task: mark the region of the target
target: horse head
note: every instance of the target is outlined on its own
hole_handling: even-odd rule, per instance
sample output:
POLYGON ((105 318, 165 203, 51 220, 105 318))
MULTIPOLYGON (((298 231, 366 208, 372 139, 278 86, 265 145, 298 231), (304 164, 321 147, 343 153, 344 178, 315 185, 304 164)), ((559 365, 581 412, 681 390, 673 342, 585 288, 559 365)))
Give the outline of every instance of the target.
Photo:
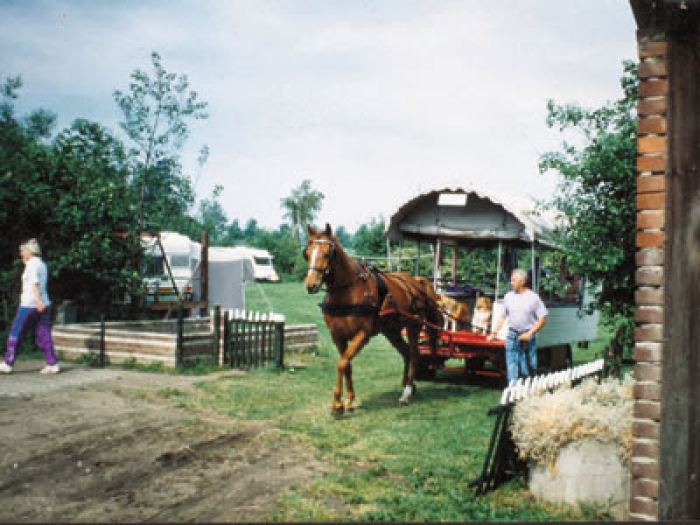
POLYGON ((335 257, 338 244, 337 239, 333 236, 331 226, 327 223, 324 232, 316 231, 311 225, 307 225, 308 237, 306 246, 303 251, 303 255, 308 264, 308 268, 304 283, 308 293, 313 294, 318 292, 325 279, 332 269, 332 263, 335 257))

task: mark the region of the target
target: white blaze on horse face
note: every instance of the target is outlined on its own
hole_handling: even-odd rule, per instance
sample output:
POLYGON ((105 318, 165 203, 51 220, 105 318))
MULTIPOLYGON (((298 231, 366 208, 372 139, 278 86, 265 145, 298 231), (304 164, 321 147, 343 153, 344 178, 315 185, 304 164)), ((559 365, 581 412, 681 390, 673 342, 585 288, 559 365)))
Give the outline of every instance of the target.
POLYGON ((309 274, 315 267, 316 269, 316 261, 319 249, 319 245, 313 245, 313 249, 310 258, 309 265, 309 269, 306 274, 309 274))
POLYGON ((309 265, 305 281, 305 285, 309 293, 316 293, 320 287, 323 276, 316 265, 319 255, 320 246, 314 243, 308 247, 310 252, 308 253, 309 265))

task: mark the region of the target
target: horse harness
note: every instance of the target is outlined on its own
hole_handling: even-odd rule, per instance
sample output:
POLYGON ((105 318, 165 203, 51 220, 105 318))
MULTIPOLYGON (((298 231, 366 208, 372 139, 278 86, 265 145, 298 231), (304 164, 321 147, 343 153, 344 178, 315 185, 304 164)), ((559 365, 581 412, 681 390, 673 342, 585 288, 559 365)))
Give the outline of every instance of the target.
POLYGON ((362 264, 355 261, 356 266, 358 270, 357 277, 349 282, 331 287, 327 287, 327 291, 331 292, 348 287, 356 282, 358 279, 365 284, 364 302, 360 304, 329 304, 324 302, 318 304, 324 314, 334 317, 357 316, 374 316, 378 314, 380 310, 380 306, 384 301, 389 292, 386 283, 379 274, 379 270, 372 267, 368 268, 362 264), (374 279, 377 289, 377 302, 373 301, 368 287, 367 282, 370 276, 374 279))
MULTIPOLYGON (((364 302, 360 304, 329 304, 325 302, 319 304, 323 313, 332 317, 339 317, 354 316, 367 317, 380 316, 383 312, 408 313, 411 318, 416 312, 426 309, 430 300, 426 293, 418 287, 412 286, 398 275, 390 276, 398 280, 400 285, 404 290, 407 296, 411 298, 410 312, 403 312, 397 307, 394 299, 389 291, 385 280, 387 276, 380 269, 369 267, 355 261, 358 271, 358 277, 365 285, 364 302), (366 283, 370 275, 374 279, 377 289, 377 301, 373 301, 366 283), (423 296, 424 304, 421 308, 417 303, 418 298, 414 291, 419 291, 419 295, 423 296)), ((349 283, 327 288, 328 292, 352 285, 357 279, 349 283)))

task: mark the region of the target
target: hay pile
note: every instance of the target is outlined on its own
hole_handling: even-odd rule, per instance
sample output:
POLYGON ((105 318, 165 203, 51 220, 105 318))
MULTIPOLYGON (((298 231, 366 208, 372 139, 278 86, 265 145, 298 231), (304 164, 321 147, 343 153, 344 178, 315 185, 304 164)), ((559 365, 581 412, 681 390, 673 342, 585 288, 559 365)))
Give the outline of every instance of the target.
POLYGON ((605 442, 617 443, 621 458, 628 465, 631 459, 632 439, 633 407, 632 386, 635 382, 628 374, 622 382, 616 379, 607 379, 600 384, 594 379, 587 379, 576 387, 562 387, 551 393, 547 392, 523 399, 515 407, 511 427, 512 435, 521 458, 531 460, 540 465, 553 469, 561 447, 571 442, 585 438, 590 438, 605 442))

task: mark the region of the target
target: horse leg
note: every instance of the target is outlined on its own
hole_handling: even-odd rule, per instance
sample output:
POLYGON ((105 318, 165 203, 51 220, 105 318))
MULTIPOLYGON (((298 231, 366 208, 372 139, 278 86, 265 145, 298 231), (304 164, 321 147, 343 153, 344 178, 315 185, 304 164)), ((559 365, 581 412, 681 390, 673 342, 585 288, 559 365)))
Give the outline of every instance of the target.
POLYGON ((345 369, 345 373, 346 395, 344 405, 345 410, 349 412, 354 411, 355 407, 354 407, 353 403, 355 399, 355 394, 353 382, 352 377, 352 363, 348 362, 345 369))
POLYGON ((389 331, 385 332, 385 335, 389 341, 397 350, 402 356, 404 363, 404 367, 402 384, 404 388, 403 394, 399 400, 400 404, 405 405, 408 403, 408 399, 415 390, 415 386, 412 380, 409 380, 411 376, 410 370, 411 364, 410 347, 403 338, 400 329, 396 331, 389 331))
POLYGON ((350 341, 341 340, 334 338, 334 341, 340 353, 340 357, 337 363, 337 374, 332 405, 332 412, 336 415, 342 415, 345 409, 350 411, 354 409, 353 402, 355 398, 354 386, 352 380, 352 370, 351 361, 367 342, 370 337, 360 330, 350 341), (346 384, 346 400, 344 405, 341 401, 343 386, 343 378, 345 378, 346 384))
POLYGON ((408 352, 409 360, 408 373, 405 382, 405 386, 403 394, 399 401, 403 405, 409 404, 408 403, 410 396, 416 392, 415 382, 414 382, 418 366, 419 354, 419 339, 421 328, 420 326, 413 325, 409 325, 406 329, 408 341, 408 352))

